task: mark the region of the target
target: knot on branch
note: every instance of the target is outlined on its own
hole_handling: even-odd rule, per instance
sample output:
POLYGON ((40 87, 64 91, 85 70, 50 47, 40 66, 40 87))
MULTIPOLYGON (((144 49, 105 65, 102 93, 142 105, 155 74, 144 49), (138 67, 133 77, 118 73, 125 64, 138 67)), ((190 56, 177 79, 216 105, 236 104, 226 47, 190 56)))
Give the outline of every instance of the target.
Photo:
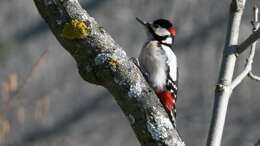
POLYGON ((224 85, 222 84, 216 84, 215 92, 216 90, 216 92, 220 92, 224 90, 224 85))

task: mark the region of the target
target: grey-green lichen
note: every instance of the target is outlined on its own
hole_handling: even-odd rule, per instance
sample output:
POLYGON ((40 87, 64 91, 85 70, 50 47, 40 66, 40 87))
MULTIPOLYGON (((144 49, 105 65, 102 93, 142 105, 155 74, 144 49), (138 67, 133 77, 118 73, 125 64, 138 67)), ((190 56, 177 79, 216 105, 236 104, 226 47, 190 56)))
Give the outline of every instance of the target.
POLYGON ((110 58, 115 58, 111 56, 113 56, 113 54, 111 53, 102 53, 98 54, 95 58, 95 64, 97 65, 101 65, 106 63, 110 58))
POLYGON ((108 52, 98 54, 95 58, 95 64, 98 65, 106 64, 112 67, 113 70, 117 68, 117 66, 121 64, 121 62, 122 64, 125 57, 126 59, 126 55, 124 51, 118 49, 114 50, 114 51, 110 53, 111 52, 106 53, 108 52))
POLYGON ((66 23, 65 24, 63 28, 62 35, 65 39, 73 40, 74 39, 83 39, 87 37, 89 34, 90 36, 91 30, 89 25, 88 25, 83 21, 77 19, 73 19, 68 22, 66 23))
POLYGON ((131 97, 140 97, 144 88, 146 87, 144 83, 142 81, 140 76, 138 74, 135 80, 135 82, 130 85, 130 88, 128 92, 128 96, 131 97))
POLYGON ((173 127, 172 123, 171 122, 168 117, 165 116, 157 111, 156 110, 155 112, 156 108, 153 113, 154 114, 153 117, 149 117, 155 119, 148 119, 147 123, 147 127, 148 131, 152 134, 152 136, 155 140, 159 141, 163 139, 165 140, 164 142, 168 145, 173 145, 171 137, 172 137, 172 134, 167 131, 172 131, 173 127))

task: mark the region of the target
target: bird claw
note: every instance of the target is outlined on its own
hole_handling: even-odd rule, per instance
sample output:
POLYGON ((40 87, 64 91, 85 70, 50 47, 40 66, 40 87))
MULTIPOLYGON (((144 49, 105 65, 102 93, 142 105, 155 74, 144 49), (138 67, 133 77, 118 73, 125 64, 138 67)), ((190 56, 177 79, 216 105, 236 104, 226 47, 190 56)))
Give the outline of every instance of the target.
POLYGON ((141 72, 146 80, 149 81, 147 80, 148 76, 148 73, 145 71, 143 71, 145 70, 141 68, 143 67, 141 67, 138 59, 134 57, 131 57, 129 60, 135 64, 141 72))
POLYGON ((138 59, 134 57, 131 57, 129 60, 135 64, 138 68, 140 68, 140 64, 138 59))

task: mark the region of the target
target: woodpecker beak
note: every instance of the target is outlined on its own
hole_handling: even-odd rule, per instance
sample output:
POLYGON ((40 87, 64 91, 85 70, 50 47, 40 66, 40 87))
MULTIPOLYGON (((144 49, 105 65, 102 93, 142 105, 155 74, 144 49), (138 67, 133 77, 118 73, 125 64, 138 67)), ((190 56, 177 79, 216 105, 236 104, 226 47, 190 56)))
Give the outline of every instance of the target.
POLYGON ((149 28, 151 24, 147 22, 140 19, 141 18, 136 17, 136 20, 141 24, 147 28, 149 28))
POLYGON ((140 23, 145 26, 147 25, 147 22, 144 21, 137 17, 136 16, 136 20, 140 23))
POLYGON ((140 19, 141 18, 136 17, 136 20, 145 27, 148 31, 149 32, 153 34, 154 33, 151 25, 153 25, 149 23, 140 19))

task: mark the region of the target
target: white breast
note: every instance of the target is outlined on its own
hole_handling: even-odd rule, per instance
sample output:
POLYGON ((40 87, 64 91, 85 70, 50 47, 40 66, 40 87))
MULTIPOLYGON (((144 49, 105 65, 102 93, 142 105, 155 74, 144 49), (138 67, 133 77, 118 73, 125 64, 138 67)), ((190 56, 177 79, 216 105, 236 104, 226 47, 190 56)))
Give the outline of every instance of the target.
POLYGON ((167 76, 166 72, 167 68, 166 64, 165 63, 167 59, 164 54, 166 54, 164 52, 158 44, 158 41, 150 41, 144 46, 140 54, 139 59, 140 64, 142 68, 148 75, 148 80, 152 87, 157 89, 158 90, 162 90, 165 88, 167 76))

